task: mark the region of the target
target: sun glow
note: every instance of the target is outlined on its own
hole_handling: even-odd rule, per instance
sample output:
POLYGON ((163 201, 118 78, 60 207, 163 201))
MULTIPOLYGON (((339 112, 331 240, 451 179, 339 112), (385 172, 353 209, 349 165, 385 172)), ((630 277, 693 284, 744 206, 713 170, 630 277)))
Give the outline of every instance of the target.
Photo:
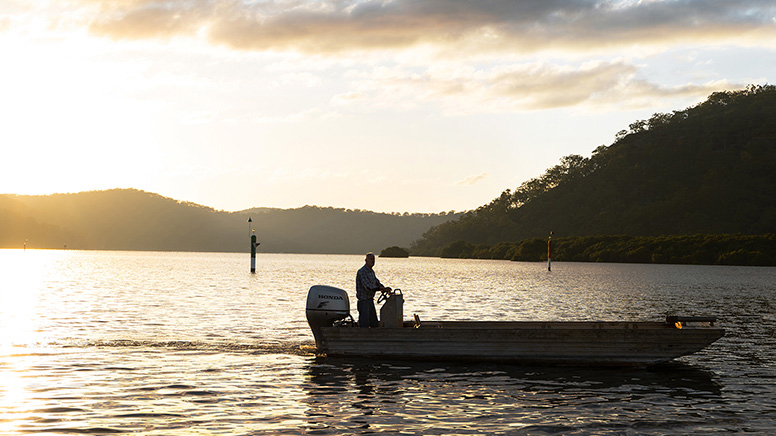
POLYGON ((110 49, 103 41, 85 39, 49 40, 40 41, 7 36, 0 39, 0 49, 4 54, 4 64, 13 67, 0 69, 0 94, 4 96, 0 108, 0 117, 3 121, 4 164, 0 182, 5 192, 38 194, 50 192, 53 185, 61 192, 93 189, 95 179, 110 187, 121 186, 121 171, 105 162, 121 159, 123 168, 135 168, 142 175, 149 162, 149 155, 154 144, 152 117, 154 109, 119 84, 129 84, 143 67, 130 61, 116 62, 110 49))
POLYGON ((504 190, 542 173, 566 154, 588 154, 635 120, 697 104, 713 92, 771 80, 774 73, 772 7, 747 5, 716 7, 660 1, 620 1, 613 4, 535 2, 505 9, 499 2, 467 2, 456 7, 403 0, 392 2, 173 2, 68 0, 4 0, 0 8, 0 49, 4 56, 0 77, 0 145, 2 149, 0 193, 41 194, 120 188, 136 188, 221 209, 236 210, 259 206, 298 207, 306 204, 387 211, 467 210, 487 203, 504 190), (362 147, 378 154, 382 172, 400 183, 380 189, 361 183, 362 147), (300 185, 297 177, 275 178, 277 168, 289 168, 288 174, 322 174, 314 184, 300 185), (665 23, 653 17, 675 17, 665 23))

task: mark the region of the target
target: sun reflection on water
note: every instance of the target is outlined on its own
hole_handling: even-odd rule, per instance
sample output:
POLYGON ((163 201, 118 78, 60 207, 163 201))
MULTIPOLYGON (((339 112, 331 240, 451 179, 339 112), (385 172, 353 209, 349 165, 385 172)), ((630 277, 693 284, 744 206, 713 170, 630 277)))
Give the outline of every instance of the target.
POLYGON ((39 320, 37 314, 38 302, 46 266, 51 256, 45 252, 29 250, 0 250, 0 265, 2 265, 2 282, 0 288, 0 361, 0 425, 0 433, 8 434, 17 429, 17 418, 25 414, 30 399, 29 395, 27 374, 29 370, 25 356, 30 352, 29 348, 38 342, 39 320))
POLYGON ((23 368, 19 368, 7 363, 6 359, 2 359, 5 360, 0 368, 0 433, 5 434, 10 434, 17 429, 16 418, 23 412, 26 407, 28 397, 28 393, 23 378, 19 375, 24 372, 23 368))
POLYGON ((57 253, 38 250, 0 250, 0 264, 3 268, 2 279, 2 287, 0 287, 0 352, 6 355, 9 347, 24 346, 35 343, 38 339, 39 324, 38 305, 46 271, 57 253))

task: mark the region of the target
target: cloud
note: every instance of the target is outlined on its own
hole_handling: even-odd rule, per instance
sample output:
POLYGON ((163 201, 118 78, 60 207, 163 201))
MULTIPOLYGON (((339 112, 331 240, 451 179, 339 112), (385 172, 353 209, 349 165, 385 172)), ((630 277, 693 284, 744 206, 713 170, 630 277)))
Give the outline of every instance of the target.
POLYGON ((697 85, 688 84, 672 86, 660 85, 640 77, 640 67, 624 60, 584 62, 580 65, 540 62, 512 64, 480 69, 469 67, 462 68, 456 64, 430 67, 420 72, 410 68, 396 67, 392 68, 380 67, 364 72, 354 80, 356 98, 340 98, 337 103, 412 108, 425 104, 436 104, 445 107, 448 112, 461 113, 504 111, 541 110, 582 106, 592 107, 637 108, 669 97, 686 97, 701 98, 721 89, 740 88, 744 85, 718 81, 697 85))
POLYGON ((268 51, 295 51, 309 53, 336 53, 351 51, 403 49, 422 46, 454 47, 460 51, 503 51, 525 53, 543 50, 567 49, 585 52, 610 49, 614 47, 674 44, 684 41, 739 41, 774 38, 776 34, 776 4, 771 0, 749 0, 732 2, 725 0, 682 0, 648 1, 584 0, 575 1, 547 0, 514 1, 510 0, 333 0, 329 1, 307 0, 244 1, 240 0, 80 0, 94 11, 90 25, 93 32, 117 38, 159 38, 204 36, 212 42, 243 50, 268 51))
POLYGON ((336 95, 332 98, 331 103, 335 106, 351 104, 351 103, 363 101, 366 97, 364 94, 352 91, 341 94, 336 95))
POLYGON ((471 186, 477 184, 488 176, 488 173, 480 173, 482 174, 473 175, 469 176, 462 180, 456 183, 456 185, 463 186, 471 186))
MULTIPOLYGON (((690 79, 707 83, 657 84, 639 64, 624 55, 637 57, 689 41, 702 48, 705 42, 747 43, 758 38, 760 46, 776 48, 776 5, 772 0, 745 0, 733 2, 722 0, 580 0, 576 1, 546 0, 327 0, 68 0, 56 5, 79 5, 70 13, 59 13, 70 26, 79 19, 94 33, 116 39, 157 39, 196 38, 211 44, 260 53, 254 59, 280 61, 279 71, 250 65, 279 87, 287 89, 292 82, 317 91, 336 80, 343 85, 322 96, 317 108, 325 101, 332 107, 413 109, 426 104, 438 105, 448 114, 480 112, 539 110, 585 106, 589 108, 642 108, 668 96, 702 98, 718 89, 742 87, 713 75, 690 79), (578 57, 546 56, 542 62, 535 61, 534 51, 570 50, 582 54, 578 57), (351 68, 343 74, 341 68, 351 68)), ((207 119, 206 110, 191 117, 195 120, 207 119)), ((280 118, 291 123, 299 118, 292 116, 280 118)), ((274 117, 251 119, 276 121, 274 117)), ((301 113, 298 107, 287 112, 301 113)), ((15 2, 19 9, 27 3, 15 2)))

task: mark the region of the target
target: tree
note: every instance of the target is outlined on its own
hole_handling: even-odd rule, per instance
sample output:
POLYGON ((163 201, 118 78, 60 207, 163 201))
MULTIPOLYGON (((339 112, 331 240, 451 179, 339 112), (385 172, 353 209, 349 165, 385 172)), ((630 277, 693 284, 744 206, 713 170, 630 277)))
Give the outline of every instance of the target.
MULTIPOLYGON (((459 241, 474 245, 517 241, 544 236, 551 230, 567 235, 580 236, 614 234, 641 236, 668 234, 715 234, 728 233, 761 234, 771 232, 776 228, 776 208, 772 205, 776 194, 776 86, 750 86, 742 91, 714 93, 706 101, 683 110, 655 114, 647 121, 639 120, 617 134, 617 140, 609 146, 601 145, 587 158, 577 155, 564 156, 541 176, 527 180, 513 190, 507 189, 491 202, 454 220, 431 228, 410 245, 414 254, 439 255, 442 250, 459 241)), ((629 256, 634 259, 646 259, 644 251, 635 251, 629 256)))
POLYGON ((406 258, 409 257, 409 250, 396 246, 388 247, 381 251, 380 256, 381 257, 406 258))

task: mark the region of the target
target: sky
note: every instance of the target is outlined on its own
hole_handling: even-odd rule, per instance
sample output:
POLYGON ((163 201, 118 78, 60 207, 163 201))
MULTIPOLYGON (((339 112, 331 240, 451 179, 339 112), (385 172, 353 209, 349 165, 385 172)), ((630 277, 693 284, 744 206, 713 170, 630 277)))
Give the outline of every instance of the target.
POLYGON ((618 131, 655 113, 681 110, 704 101, 713 92, 774 83, 776 72, 776 3, 771 0, 608 0, 332 0, 2 0, 0 7, 0 193, 49 194, 131 187, 231 212, 254 207, 294 208, 309 205, 389 212, 432 212, 473 210, 557 164, 564 155, 577 154, 588 157, 597 146, 612 144, 618 131))

